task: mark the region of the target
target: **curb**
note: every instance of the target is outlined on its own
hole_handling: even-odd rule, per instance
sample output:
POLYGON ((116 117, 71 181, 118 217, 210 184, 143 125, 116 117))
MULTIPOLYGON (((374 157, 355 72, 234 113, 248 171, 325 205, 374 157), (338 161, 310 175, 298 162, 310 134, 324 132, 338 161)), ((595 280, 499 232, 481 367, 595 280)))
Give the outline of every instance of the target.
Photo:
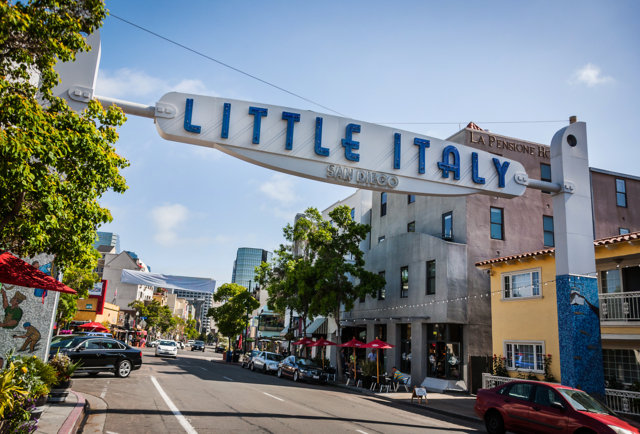
POLYGON ((67 418, 58 431, 58 434, 75 434, 78 430, 82 421, 85 411, 86 401, 83 395, 78 392, 71 390, 70 393, 73 393, 77 398, 77 402, 75 406, 67 418))
POLYGON ((85 394, 87 405, 86 415, 82 424, 82 430, 83 434, 103 433, 106 420, 106 415, 108 407, 107 403, 102 399, 93 395, 85 394))
POLYGON ((464 420, 475 423, 482 423, 481 419, 454 412, 432 407, 425 406, 424 404, 420 404, 392 399, 380 394, 377 394, 368 390, 354 387, 339 383, 328 383, 332 386, 341 389, 345 389, 355 393, 359 393, 364 395, 373 396, 382 400, 401 406, 410 407, 419 409, 455 418, 464 420))

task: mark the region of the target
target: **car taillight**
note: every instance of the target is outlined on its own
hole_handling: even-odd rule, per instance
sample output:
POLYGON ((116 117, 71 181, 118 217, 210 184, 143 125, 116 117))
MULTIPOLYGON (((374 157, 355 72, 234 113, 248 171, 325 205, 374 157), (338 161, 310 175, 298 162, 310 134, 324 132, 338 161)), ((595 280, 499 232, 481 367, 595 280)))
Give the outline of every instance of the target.
POLYGON ((142 353, 143 352, 139 351, 139 357, 142 357, 142 353))

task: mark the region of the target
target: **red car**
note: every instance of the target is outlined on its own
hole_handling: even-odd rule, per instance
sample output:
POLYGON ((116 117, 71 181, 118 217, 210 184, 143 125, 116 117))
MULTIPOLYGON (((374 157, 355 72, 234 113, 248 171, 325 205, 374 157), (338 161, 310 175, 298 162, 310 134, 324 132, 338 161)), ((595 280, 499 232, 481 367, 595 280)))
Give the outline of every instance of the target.
POLYGON ((528 381, 514 381, 489 389, 480 389, 476 396, 475 413, 485 421, 487 432, 491 434, 503 433, 507 430, 516 432, 531 433, 586 434, 606 433, 625 434, 639 434, 637 428, 622 420, 608 408, 583 391, 557 384, 528 381))

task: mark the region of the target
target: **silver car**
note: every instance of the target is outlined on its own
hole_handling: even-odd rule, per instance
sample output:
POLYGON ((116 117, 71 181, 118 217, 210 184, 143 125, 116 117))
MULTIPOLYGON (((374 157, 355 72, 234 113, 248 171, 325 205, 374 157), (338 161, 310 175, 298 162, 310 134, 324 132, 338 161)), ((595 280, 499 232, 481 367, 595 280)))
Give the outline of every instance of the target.
POLYGON ((249 367, 252 371, 256 369, 261 370, 265 373, 273 372, 272 373, 277 372, 279 362, 283 360, 283 356, 279 354, 271 352, 262 351, 253 357, 250 362, 249 367))

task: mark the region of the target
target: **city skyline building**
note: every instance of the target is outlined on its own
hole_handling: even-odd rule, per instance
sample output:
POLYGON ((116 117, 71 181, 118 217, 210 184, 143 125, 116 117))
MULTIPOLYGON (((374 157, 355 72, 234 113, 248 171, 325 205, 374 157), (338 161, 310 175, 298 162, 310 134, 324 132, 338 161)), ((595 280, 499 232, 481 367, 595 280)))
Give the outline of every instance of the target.
POLYGON ((117 233, 109 232, 97 231, 97 238, 93 245, 93 247, 97 249, 101 246, 110 246, 115 247, 115 253, 119 254, 121 252, 120 245, 120 237, 117 233))

